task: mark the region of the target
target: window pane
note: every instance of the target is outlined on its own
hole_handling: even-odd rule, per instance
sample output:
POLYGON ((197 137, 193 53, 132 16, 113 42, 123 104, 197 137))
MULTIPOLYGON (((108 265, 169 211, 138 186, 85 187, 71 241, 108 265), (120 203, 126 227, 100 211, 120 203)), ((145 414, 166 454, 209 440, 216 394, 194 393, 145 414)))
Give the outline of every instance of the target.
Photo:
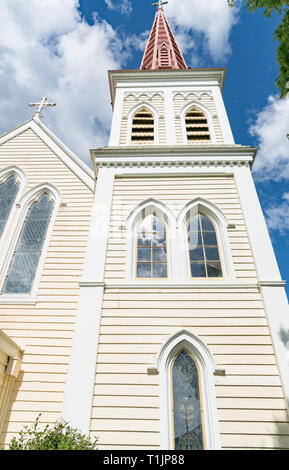
POLYGON ((15 177, 11 175, 4 183, 0 184, 0 237, 2 234, 4 229, 14 202, 19 188, 15 177))
POLYGON ((174 363, 172 371, 173 395, 173 403, 174 441, 176 450, 204 450, 203 429, 201 411, 199 380, 199 376, 197 367, 193 359, 186 351, 182 351, 177 357, 174 363))
POLYGON ((203 248, 202 246, 198 246, 194 247, 192 246, 189 251, 190 255, 190 260, 193 261, 203 261, 204 259, 204 255, 203 248))
POLYGON ((143 220, 139 226, 137 245, 137 261, 136 278, 163 278, 167 277, 167 258, 166 237, 165 224, 154 214, 150 214, 143 220))
POLYGON ((159 261, 166 262, 166 257, 167 259, 166 252, 166 248, 153 248, 153 260, 154 262, 159 261))
POLYGON ((138 251, 138 256, 137 254, 138 261, 146 261, 150 262, 151 260, 151 248, 139 248, 138 251))
POLYGON ((202 229, 204 231, 215 231, 214 227, 212 223, 207 217, 202 214, 200 214, 201 219, 202 229))
POLYGON ((188 225, 188 245, 190 262, 191 274, 192 277, 222 277, 222 271, 220 261, 220 257, 215 229, 211 221, 202 214, 198 214, 198 216, 194 216, 188 225), (196 232, 189 232, 190 228, 199 228, 200 231, 196 232))
POLYGON ((217 245, 217 240, 215 232, 203 232, 203 236, 204 244, 207 245, 217 245))
POLYGON ((201 245, 203 244, 201 232, 190 232, 188 236, 189 245, 201 245))
POLYGON ((195 215, 190 221, 188 225, 188 231, 191 232, 200 231, 200 228, 199 215, 195 215))
POLYGON ((219 259, 219 253, 218 248, 217 246, 213 247, 209 247, 207 246, 205 247, 206 259, 209 261, 218 261, 219 259))
POLYGON ((151 278, 151 263, 137 263, 137 277, 140 278, 151 278))
POLYGON ((195 263, 191 263, 191 273, 192 277, 206 277, 206 274, 205 263, 201 263, 193 262, 195 263))
POLYGON ((222 277, 222 274, 221 265, 218 261, 217 263, 208 262, 207 264, 208 276, 211 277, 222 277))
POLYGON ((156 278, 167 278, 167 264, 165 263, 153 263, 153 277, 156 278))
POLYGON ((41 253, 53 207, 52 203, 46 193, 39 200, 32 204, 27 213, 12 261, 10 265, 3 289, 3 293, 30 293, 41 253))

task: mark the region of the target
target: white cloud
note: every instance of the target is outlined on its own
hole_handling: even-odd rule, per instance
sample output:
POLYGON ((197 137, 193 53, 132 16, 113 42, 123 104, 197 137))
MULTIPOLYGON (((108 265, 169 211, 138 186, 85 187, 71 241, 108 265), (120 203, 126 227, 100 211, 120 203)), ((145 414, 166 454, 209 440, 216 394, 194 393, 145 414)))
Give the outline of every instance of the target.
POLYGON ((267 223, 269 230, 279 232, 280 235, 285 235, 289 230, 289 193, 284 193, 282 197, 283 201, 277 205, 272 205, 265 210, 265 214, 267 223))
POLYGON ((110 10, 116 10, 120 11, 121 14, 125 14, 129 15, 132 11, 133 10, 132 5, 130 0, 103 0, 106 2, 105 3, 110 10))
POLYGON ((283 179, 289 179, 289 142, 287 135, 289 132, 289 97, 282 100, 276 97, 270 96, 266 106, 257 116, 255 124, 251 126, 250 133, 258 139, 259 149, 254 166, 254 175, 259 180, 273 180, 277 181, 283 179))
POLYGON ((229 8, 227 0, 193 0, 170 0, 166 8, 166 14, 175 32, 178 39, 182 45, 183 52, 189 49, 194 49, 194 44, 192 32, 197 32, 203 34, 207 49, 214 61, 223 60, 231 53, 229 38, 232 27, 237 23, 238 17, 239 7, 229 8))
POLYGON ((71 148, 82 158, 89 162, 89 149, 98 145, 107 145, 111 116, 111 111, 107 70, 121 68, 127 56, 116 33, 108 23, 95 16, 94 24, 90 25, 83 20, 79 13, 77 0, 13 0, 0 0, 0 123, 1 133, 11 129, 31 116, 31 108, 27 108, 29 102, 34 102, 45 96, 57 103, 56 108, 45 111, 44 122, 71 148))

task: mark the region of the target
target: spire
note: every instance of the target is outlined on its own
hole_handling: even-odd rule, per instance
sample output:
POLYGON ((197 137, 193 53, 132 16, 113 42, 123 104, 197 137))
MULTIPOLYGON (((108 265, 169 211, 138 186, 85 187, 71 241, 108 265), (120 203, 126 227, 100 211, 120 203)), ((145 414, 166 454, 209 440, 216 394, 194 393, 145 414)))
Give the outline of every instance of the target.
POLYGON ((187 67, 184 59, 172 32, 172 31, 166 18, 162 6, 166 3, 161 0, 158 0, 158 3, 154 4, 157 8, 155 19, 140 68, 144 70, 171 69, 186 69, 187 67))

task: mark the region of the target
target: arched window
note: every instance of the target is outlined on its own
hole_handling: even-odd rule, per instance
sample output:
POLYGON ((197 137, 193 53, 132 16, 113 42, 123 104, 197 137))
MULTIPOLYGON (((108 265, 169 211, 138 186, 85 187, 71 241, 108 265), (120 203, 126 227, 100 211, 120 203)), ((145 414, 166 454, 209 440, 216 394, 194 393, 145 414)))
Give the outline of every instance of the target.
POLYGON ((53 205, 47 193, 44 193, 38 200, 31 205, 28 211, 18 240, 14 254, 7 273, 2 293, 5 294, 23 294, 30 293, 41 253, 47 230, 53 209, 53 205))
POLYGON ((19 186, 15 176, 12 175, 5 180, 5 181, 0 184, 0 237, 3 232, 11 210, 17 194, 19 190, 19 186))
POLYGON ((168 278, 167 255, 167 239, 165 226, 161 219, 157 217, 155 213, 152 213, 144 218, 140 223, 137 232, 137 241, 136 278, 168 278))
POLYGON ((202 402, 200 388, 200 378, 199 367, 191 354, 184 349, 177 354, 172 366, 172 395, 173 414, 172 418, 173 422, 173 439, 174 449, 179 450, 203 450, 205 445, 204 432, 204 424, 202 402))
POLYGON ((154 124, 154 118, 152 113, 144 106, 139 109, 135 113, 132 120, 131 139, 131 143, 140 144, 153 143, 155 139, 154 124))
POLYGON ((188 143, 198 143, 209 142, 211 141, 208 121, 206 116, 203 111, 195 106, 192 106, 188 111, 185 116, 186 134, 188 143))
POLYGON ((188 220, 187 232, 189 251, 189 259, 191 275, 193 278, 214 277, 223 277, 216 231, 212 221, 200 212, 188 220))

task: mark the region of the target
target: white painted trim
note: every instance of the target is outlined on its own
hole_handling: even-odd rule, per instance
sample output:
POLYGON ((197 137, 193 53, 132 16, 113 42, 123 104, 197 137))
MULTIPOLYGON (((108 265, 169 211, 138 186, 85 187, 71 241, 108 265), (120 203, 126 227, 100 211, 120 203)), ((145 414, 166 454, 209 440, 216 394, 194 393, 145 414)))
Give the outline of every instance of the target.
POLYGON ((173 449, 172 437, 171 394, 171 389, 170 370, 173 359, 180 350, 185 348, 193 355, 199 366, 204 410, 204 430, 206 438, 207 450, 217 450, 221 448, 215 391, 214 380, 214 373, 218 371, 215 360, 209 349, 197 335, 185 330, 179 330, 170 337, 164 344, 156 357, 155 366, 159 372, 160 376, 160 418, 161 450, 173 449))
MULTIPOLYGON (((227 232, 229 223, 226 217, 220 209, 212 203, 200 197, 198 197, 185 205, 180 212, 177 219, 178 226, 180 233, 180 243, 186 250, 188 249, 186 224, 188 219, 200 212, 207 216, 212 220, 216 228, 218 244, 223 272, 223 277, 226 281, 230 281, 234 282, 236 278, 235 275, 231 249, 227 232)), ((183 261, 187 269, 188 276, 190 277, 190 271, 189 258, 187 255, 183 261)))
POLYGON ((170 89, 165 89, 164 94, 164 111, 165 115, 166 131, 166 145, 175 145, 177 144, 176 135, 175 118, 174 113, 174 106, 172 90, 170 89))
POLYGON ((115 104, 115 107, 113 111, 111 129, 109 144, 109 146, 116 146, 120 145, 121 128, 122 122, 123 113, 124 97, 124 91, 122 90, 117 89, 115 104))
POLYGON ((132 128, 132 124, 133 118, 136 112, 143 107, 146 107, 153 114, 154 120, 154 142, 150 144, 149 143, 143 144, 141 145, 158 145, 159 143, 159 114, 157 110, 149 103, 145 102, 147 101, 143 101, 136 104, 132 107, 127 115, 127 132, 126 145, 134 145, 136 144, 132 144, 131 140, 132 128))
POLYGON ((11 176, 15 176, 19 187, 15 200, 13 204, 9 215, 3 232, 0 241, 0 266, 2 266, 3 254, 7 252, 10 243, 11 233, 13 233, 13 228, 14 222, 17 217, 18 211, 17 207, 24 191, 26 186, 27 180, 25 175, 22 170, 15 166, 10 166, 5 168, 0 171, 0 183, 4 182, 7 179, 11 176))
POLYGON ((80 282, 79 299, 67 379, 63 404, 62 417, 88 436, 90 429, 90 424, 95 378, 98 344, 104 285, 104 278, 107 246, 109 233, 111 209, 114 185, 114 173, 103 169, 99 171, 95 194, 82 277, 80 282))
MULTIPOLYGON (((163 221, 166 227, 167 244, 168 276, 170 280, 174 279, 174 271, 173 266, 174 266, 176 234, 175 232, 176 220, 171 210, 162 203, 153 198, 149 198, 136 206, 129 215, 126 222, 127 235, 126 278, 127 281, 135 280, 135 267, 136 263, 135 254, 135 245, 136 243, 138 226, 144 215, 147 216, 155 212, 157 216, 163 221)), ((155 279, 150 282, 155 281, 155 279)))
POLYGON ((37 292, 45 260, 49 246, 52 233, 59 206, 62 200, 60 192, 51 183, 42 183, 31 189, 27 193, 23 195, 18 204, 19 215, 14 224, 12 237, 8 248, 1 260, 0 286, 2 291, 6 276, 11 263, 18 240, 29 209, 33 203, 39 199, 44 193, 48 193, 53 203, 53 210, 50 219, 40 257, 38 263, 30 294, 0 294, 0 303, 14 303, 14 300, 18 302, 22 300, 27 301, 36 301, 37 292))
POLYGON ((234 145, 235 143, 230 124, 224 103, 220 88, 218 87, 213 87, 212 89, 214 102, 216 107, 216 111, 219 121, 223 137, 223 140, 225 144, 229 144, 234 145))
POLYGON ((210 138, 210 142, 208 142, 209 145, 213 145, 216 144, 215 130, 214 128, 213 117, 211 111, 204 105, 195 100, 191 101, 183 107, 180 113, 181 123, 182 124, 183 142, 185 144, 192 144, 187 138, 186 125, 185 121, 186 115, 190 108, 194 106, 202 111, 207 119, 209 128, 210 138))

